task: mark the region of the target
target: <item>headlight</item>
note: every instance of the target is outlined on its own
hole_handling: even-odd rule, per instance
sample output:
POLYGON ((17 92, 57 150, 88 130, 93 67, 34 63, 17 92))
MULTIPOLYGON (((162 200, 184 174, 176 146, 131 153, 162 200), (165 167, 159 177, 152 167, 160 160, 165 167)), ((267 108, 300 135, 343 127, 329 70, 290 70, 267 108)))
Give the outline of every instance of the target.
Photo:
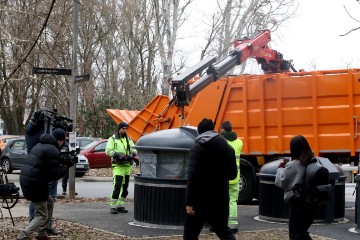
POLYGON ((88 163, 88 161, 87 157, 81 154, 79 154, 77 155, 78 159, 78 163, 86 163, 84 162, 88 163))

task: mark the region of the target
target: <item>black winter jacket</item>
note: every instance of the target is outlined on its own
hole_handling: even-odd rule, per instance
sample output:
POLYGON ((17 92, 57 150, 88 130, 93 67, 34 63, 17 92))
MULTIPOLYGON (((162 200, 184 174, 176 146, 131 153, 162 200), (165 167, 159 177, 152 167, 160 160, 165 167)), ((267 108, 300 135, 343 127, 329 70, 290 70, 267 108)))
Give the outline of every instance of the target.
POLYGON ((34 147, 32 149, 28 155, 25 165, 21 168, 20 179, 20 183, 24 197, 28 200, 36 202, 46 201, 49 194, 49 190, 48 183, 52 181, 56 181, 60 179, 64 174, 67 168, 61 164, 60 155, 56 139, 51 135, 47 134, 43 134, 40 139, 40 143, 39 143, 34 147))
POLYGON ((186 197, 186 206, 204 206, 207 202, 214 206, 228 206, 229 198, 229 180, 235 179, 237 175, 237 169, 234 149, 230 146, 224 138, 215 131, 208 131, 196 137, 195 142, 190 151, 186 197))

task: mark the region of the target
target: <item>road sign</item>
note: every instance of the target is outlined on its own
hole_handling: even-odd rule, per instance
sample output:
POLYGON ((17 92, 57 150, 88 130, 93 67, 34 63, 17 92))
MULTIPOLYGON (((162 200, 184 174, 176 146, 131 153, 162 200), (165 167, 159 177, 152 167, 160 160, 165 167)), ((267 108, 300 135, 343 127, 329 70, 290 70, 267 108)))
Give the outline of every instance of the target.
POLYGON ((33 74, 45 74, 62 75, 71 75, 72 73, 72 69, 65 69, 49 68, 41 68, 33 67, 33 74))
POLYGON ((85 74, 87 75, 83 75, 75 76, 75 82, 89 81, 90 79, 90 74, 85 74))

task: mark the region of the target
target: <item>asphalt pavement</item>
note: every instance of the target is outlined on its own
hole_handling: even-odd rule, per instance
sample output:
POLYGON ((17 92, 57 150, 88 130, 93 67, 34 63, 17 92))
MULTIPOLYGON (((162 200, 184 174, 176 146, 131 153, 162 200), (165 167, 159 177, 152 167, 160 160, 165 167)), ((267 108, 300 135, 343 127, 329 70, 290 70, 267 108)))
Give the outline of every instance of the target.
MULTIPOLYGON (((124 214, 110 214, 109 205, 105 203, 96 202, 71 204, 56 204, 54 211, 54 217, 68 221, 84 224, 104 231, 108 231, 124 237, 135 238, 182 235, 182 226, 154 225, 139 222, 134 219, 134 181, 131 181, 127 205, 128 213, 124 214)), ((331 224, 318 223, 311 226, 309 233, 333 239, 344 239, 351 240, 360 239, 360 229, 357 228, 355 222, 355 195, 353 195, 355 188, 355 183, 347 183, 345 186, 345 201, 344 218, 331 224)), ((275 222, 262 220, 259 216, 259 206, 257 201, 253 201, 250 205, 238 205, 238 211, 239 231, 257 231, 275 229, 287 229, 287 223, 275 222)), ((109 185, 111 190, 111 178, 84 177, 86 178, 76 178, 76 186, 77 191, 82 190, 77 197, 85 197, 84 189, 90 189, 93 195, 89 197, 107 197, 109 193, 108 189, 104 189, 104 193, 100 193, 100 191, 91 189, 105 188, 109 185), (97 183, 100 186, 94 187, 97 183)), ((28 211, 27 206, 18 203, 11 211, 13 216, 28 216, 28 211)), ((4 217, 8 217, 8 211, 5 209, 1 209, 4 217)), ((202 233, 208 233, 208 230, 204 229, 202 233)))

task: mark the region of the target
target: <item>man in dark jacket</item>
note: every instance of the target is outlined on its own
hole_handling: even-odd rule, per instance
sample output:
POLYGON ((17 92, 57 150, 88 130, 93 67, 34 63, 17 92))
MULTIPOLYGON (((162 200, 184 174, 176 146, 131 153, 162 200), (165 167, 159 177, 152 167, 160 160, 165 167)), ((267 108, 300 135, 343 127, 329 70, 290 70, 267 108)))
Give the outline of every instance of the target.
MULTIPOLYGON (((27 149, 27 154, 29 154, 32 148, 37 145, 40 141, 41 136, 46 133, 50 133, 50 129, 53 127, 50 124, 51 118, 50 120, 47 116, 43 116, 36 119, 43 119, 35 121, 34 118, 30 121, 26 127, 25 132, 25 137, 27 149), (45 119, 48 121, 43 121, 45 119)), ((55 201, 57 197, 57 189, 58 181, 50 181, 49 184, 49 194, 55 201)), ((51 219, 48 226, 46 230, 48 234, 53 235, 59 235, 60 231, 56 230, 53 226, 53 220, 51 219)), ((29 222, 35 217, 35 211, 33 207, 31 200, 29 206, 29 222)), ((59 140, 63 140, 62 137, 63 129, 56 129, 58 130, 53 132, 53 136, 55 136, 55 138, 59 138, 59 140)), ((33 115, 39 114, 43 114, 38 111, 33 115)))
POLYGON ((37 230, 37 239, 50 239, 47 234, 46 229, 51 218, 54 205, 54 200, 49 194, 49 182, 59 180, 64 174, 67 168, 72 166, 74 163, 68 163, 68 166, 63 165, 60 158, 59 148, 63 145, 65 138, 65 132, 61 129, 55 129, 54 131, 55 135, 43 134, 40 139, 40 143, 33 147, 27 158, 26 164, 22 167, 20 175, 20 183, 24 197, 31 202, 35 210, 35 217, 29 224, 29 225, 18 234, 17 239, 29 239, 31 233, 37 230))
POLYGON ((198 132, 200 135, 195 139, 195 143, 190 150, 187 187, 186 196, 186 210, 187 214, 184 227, 184 240, 190 240, 197 239, 205 222, 209 223, 213 230, 220 239, 229 239, 234 240, 235 238, 228 226, 229 206, 229 180, 235 179, 237 175, 236 159, 234 150, 221 135, 214 131, 214 124, 212 120, 204 118, 198 125, 198 132))

